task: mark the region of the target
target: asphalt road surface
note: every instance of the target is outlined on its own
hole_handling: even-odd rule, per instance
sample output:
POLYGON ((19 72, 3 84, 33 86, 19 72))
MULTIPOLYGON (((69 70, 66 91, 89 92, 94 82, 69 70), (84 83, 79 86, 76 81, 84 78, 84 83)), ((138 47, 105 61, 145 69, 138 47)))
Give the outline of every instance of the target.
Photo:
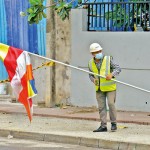
POLYGON ((49 142, 39 141, 27 140, 19 139, 15 139, 10 137, 10 139, 6 138, 0 137, 0 150, 107 150, 105 149, 95 148, 82 146, 76 145, 67 144, 57 143, 49 142))

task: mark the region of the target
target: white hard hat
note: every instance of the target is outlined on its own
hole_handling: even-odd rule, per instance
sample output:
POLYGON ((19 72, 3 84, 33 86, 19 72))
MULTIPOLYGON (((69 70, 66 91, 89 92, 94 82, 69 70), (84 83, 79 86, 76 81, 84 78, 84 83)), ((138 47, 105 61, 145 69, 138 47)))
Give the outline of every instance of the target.
POLYGON ((94 43, 90 45, 90 52, 96 52, 102 50, 102 48, 98 43, 94 43))

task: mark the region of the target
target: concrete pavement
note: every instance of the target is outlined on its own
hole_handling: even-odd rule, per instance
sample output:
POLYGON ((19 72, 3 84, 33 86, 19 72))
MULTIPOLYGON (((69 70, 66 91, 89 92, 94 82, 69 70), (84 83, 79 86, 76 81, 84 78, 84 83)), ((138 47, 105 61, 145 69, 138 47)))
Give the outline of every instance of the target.
POLYGON ((0 104, 0 118, 1 122, 0 131, 0 136, 8 137, 6 136, 10 135, 16 138, 21 138, 38 140, 45 141, 57 142, 66 143, 89 146, 94 147, 99 147, 112 149, 123 150, 150 150, 150 118, 149 113, 133 112, 119 112, 118 115, 119 119, 120 119, 118 124, 118 128, 117 132, 110 132, 110 123, 108 123, 108 127, 109 131, 105 133, 92 133, 93 130, 99 127, 99 123, 98 120, 99 116, 97 111, 88 111, 78 108, 68 107, 67 109, 53 108, 42 108, 34 107, 34 115, 32 123, 30 124, 24 110, 24 107, 21 105, 4 104, 0 104), (146 124, 148 125, 141 125, 146 124))

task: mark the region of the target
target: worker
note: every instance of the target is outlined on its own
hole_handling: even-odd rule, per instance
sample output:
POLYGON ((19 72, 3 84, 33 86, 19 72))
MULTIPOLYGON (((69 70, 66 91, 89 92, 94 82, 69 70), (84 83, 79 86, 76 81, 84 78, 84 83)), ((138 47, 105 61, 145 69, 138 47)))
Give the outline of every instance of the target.
POLYGON ((116 111, 115 105, 116 95, 116 82, 110 79, 115 79, 115 76, 119 74, 121 71, 121 69, 119 65, 115 63, 112 56, 105 56, 103 53, 103 48, 98 43, 94 43, 90 45, 90 53, 91 53, 93 58, 90 60, 88 65, 90 72, 92 72, 100 75, 106 77, 104 78, 100 77, 96 75, 90 74, 89 75, 90 79, 95 85, 96 94, 96 98, 98 103, 98 107, 100 116, 100 119, 101 123, 99 128, 93 131, 94 132, 107 132, 107 111, 106 98, 107 98, 109 109, 109 113, 111 124, 111 131, 115 131, 117 130, 116 111))

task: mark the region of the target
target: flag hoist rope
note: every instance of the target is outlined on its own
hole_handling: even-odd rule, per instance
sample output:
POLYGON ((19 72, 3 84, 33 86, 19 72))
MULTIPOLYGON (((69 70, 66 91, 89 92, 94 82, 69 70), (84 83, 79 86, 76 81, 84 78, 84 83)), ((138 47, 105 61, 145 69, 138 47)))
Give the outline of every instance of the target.
MULTIPOLYGON (((85 72, 89 74, 97 75, 97 76, 105 78, 105 76, 102 76, 98 74, 85 70, 78 67, 73 66, 59 61, 55 60, 42 56, 28 52, 30 54, 41 58, 46 59, 53 62, 64 65, 65 66, 78 70, 85 72)), ((131 87, 145 92, 150 93, 150 91, 136 86, 123 82, 115 79, 111 79, 112 81, 116 81, 118 83, 131 87)))
MULTIPOLYGON (((41 68, 45 66, 53 66, 54 64, 54 62, 50 61, 49 62, 41 63, 43 64, 31 70, 34 71, 41 68)), ((6 80, 0 80, 0 83, 4 83, 9 82, 11 81, 8 79, 4 79, 6 80)))

